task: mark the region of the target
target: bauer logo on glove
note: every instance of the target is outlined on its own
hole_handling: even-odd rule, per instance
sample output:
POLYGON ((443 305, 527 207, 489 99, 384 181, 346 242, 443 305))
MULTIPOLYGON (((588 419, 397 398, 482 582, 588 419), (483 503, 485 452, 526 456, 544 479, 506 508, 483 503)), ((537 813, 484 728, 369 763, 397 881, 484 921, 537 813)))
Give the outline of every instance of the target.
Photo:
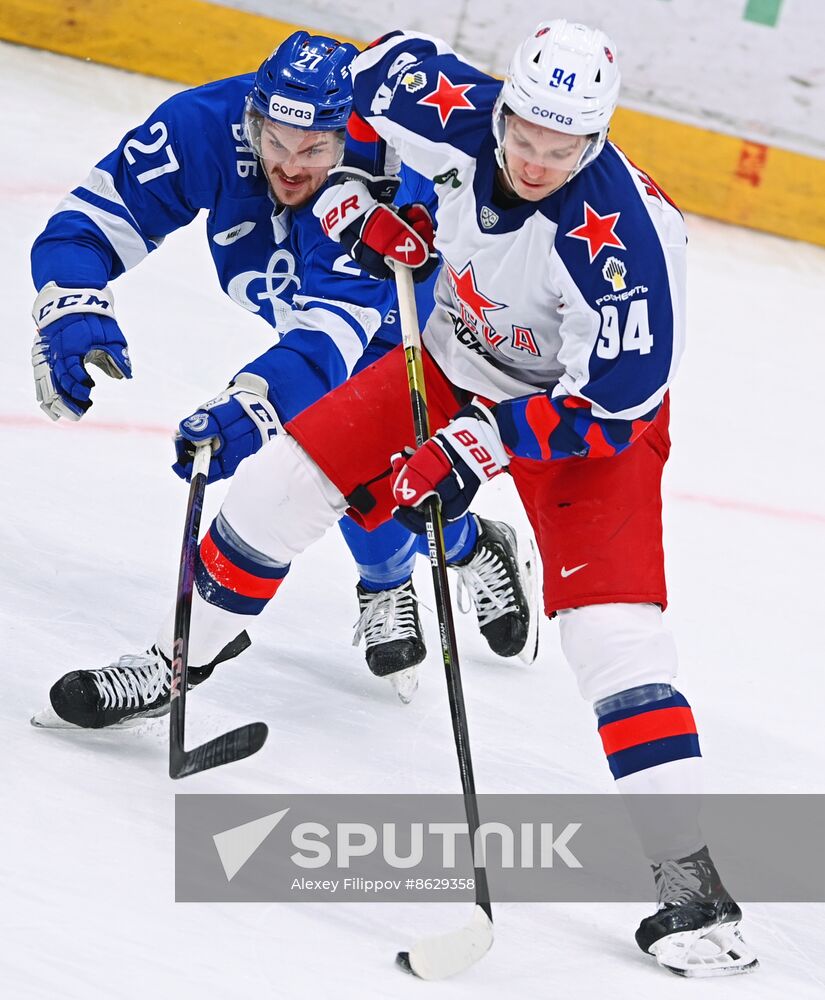
POLYGON ((443 516, 449 521, 461 517, 468 509, 480 485, 500 474, 510 462, 500 438, 493 415, 487 407, 477 401, 463 409, 449 425, 430 438, 416 451, 408 450, 392 457, 393 482, 392 491, 398 507, 393 510, 393 516, 411 530, 421 534, 426 531, 426 514, 418 508, 430 495, 439 497, 443 516))

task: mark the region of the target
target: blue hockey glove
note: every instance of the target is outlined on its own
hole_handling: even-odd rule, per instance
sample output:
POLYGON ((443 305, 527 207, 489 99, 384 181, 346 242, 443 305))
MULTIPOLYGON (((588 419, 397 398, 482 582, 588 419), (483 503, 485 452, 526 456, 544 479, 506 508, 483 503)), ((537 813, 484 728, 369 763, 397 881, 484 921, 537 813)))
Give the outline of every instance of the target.
POLYGON ((39 293, 34 303, 33 316, 38 328, 32 351, 32 359, 37 398, 42 409, 55 421, 63 416, 76 421, 92 406, 91 391, 95 384, 85 366, 92 363, 111 378, 132 378, 132 370, 126 341, 113 315, 113 298, 110 289, 63 288, 51 281, 39 293))
POLYGON ((448 521, 455 520, 466 513, 480 485, 500 474, 509 463, 509 458, 500 439, 493 415, 482 403, 475 401, 459 412, 453 421, 426 441, 419 449, 392 457, 393 478, 392 493, 399 506, 392 511, 394 517, 411 531, 422 535, 426 530, 426 516, 419 506, 429 496, 439 497, 443 517, 448 521))
POLYGON ((331 172, 328 187, 315 204, 313 211, 328 236, 342 245, 363 270, 380 280, 393 277, 392 262, 399 262, 413 269, 413 277, 416 282, 425 281, 438 265, 438 256, 434 248, 434 222, 425 205, 416 203, 397 208, 387 203, 399 185, 394 178, 376 178, 357 170, 341 168, 331 172), (394 181, 395 189, 389 186, 394 181))
POLYGON ((190 481, 196 445, 212 440, 212 452, 207 483, 230 477, 243 459, 259 450, 261 446, 283 429, 274 407, 267 399, 268 387, 264 379, 256 375, 242 372, 223 393, 199 407, 193 414, 181 421, 175 440, 177 460, 172 469, 182 479, 190 481))

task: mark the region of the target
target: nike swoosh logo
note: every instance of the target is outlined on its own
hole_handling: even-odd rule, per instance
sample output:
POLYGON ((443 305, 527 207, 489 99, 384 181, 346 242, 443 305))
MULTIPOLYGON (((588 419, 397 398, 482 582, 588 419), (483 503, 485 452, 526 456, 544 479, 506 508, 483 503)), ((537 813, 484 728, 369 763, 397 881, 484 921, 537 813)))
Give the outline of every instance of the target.
POLYGON ((570 569, 569 570, 562 566, 561 571, 560 571, 562 578, 566 578, 584 568, 589 564, 585 563, 570 569))

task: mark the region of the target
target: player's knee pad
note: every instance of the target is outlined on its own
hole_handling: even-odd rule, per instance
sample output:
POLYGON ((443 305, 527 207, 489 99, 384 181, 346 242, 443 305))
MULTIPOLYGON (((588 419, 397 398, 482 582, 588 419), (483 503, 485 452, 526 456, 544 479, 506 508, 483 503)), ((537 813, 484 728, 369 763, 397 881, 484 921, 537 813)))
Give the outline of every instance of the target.
POLYGON ((247 545, 284 566, 316 540, 344 514, 347 504, 340 492, 322 472, 300 445, 286 433, 276 437, 265 447, 241 463, 233 478, 221 511, 233 530, 247 545))
POLYGON ((676 677, 677 661, 675 647, 671 634, 664 628, 661 610, 657 605, 616 603, 585 606, 560 611, 558 615, 562 649, 576 676, 580 692, 586 700, 593 702, 632 688, 650 684, 668 684, 676 677))

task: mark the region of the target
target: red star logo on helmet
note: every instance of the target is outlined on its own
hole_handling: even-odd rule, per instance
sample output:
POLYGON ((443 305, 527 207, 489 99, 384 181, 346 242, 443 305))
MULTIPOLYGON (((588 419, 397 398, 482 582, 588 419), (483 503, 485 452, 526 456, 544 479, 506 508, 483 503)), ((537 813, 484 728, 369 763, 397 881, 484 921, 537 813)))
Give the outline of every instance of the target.
POLYGON ((468 84, 454 85, 443 72, 439 71, 436 89, 418 101, 418 105, 426 105, 435 107, 438 111, 442 127, 446 127, 452 113, 457 110, 466 109, 475 109, 475 105, 466 97, 466 93, 476 85, 468 84))
POLYGON ((453 267, 447 264, 450 280, 456 295, 463 307, 483 324, 487 323, 486 312, 506 308, 505 304, 498 303, 488 298, 481 293, 476 284, 472 263, 468 262, 460 272, 456 272, 453 267))
POLYGON ((586 202, 584 203, 585 219, 584 224, 570 231, 566 235, 573 238, 585 240, 588 245, 590 264, 594 261, 604 247, 613 247, 624 250, 628 249, 614 231, 620 216, 620 212, 601 216, 586 202))

